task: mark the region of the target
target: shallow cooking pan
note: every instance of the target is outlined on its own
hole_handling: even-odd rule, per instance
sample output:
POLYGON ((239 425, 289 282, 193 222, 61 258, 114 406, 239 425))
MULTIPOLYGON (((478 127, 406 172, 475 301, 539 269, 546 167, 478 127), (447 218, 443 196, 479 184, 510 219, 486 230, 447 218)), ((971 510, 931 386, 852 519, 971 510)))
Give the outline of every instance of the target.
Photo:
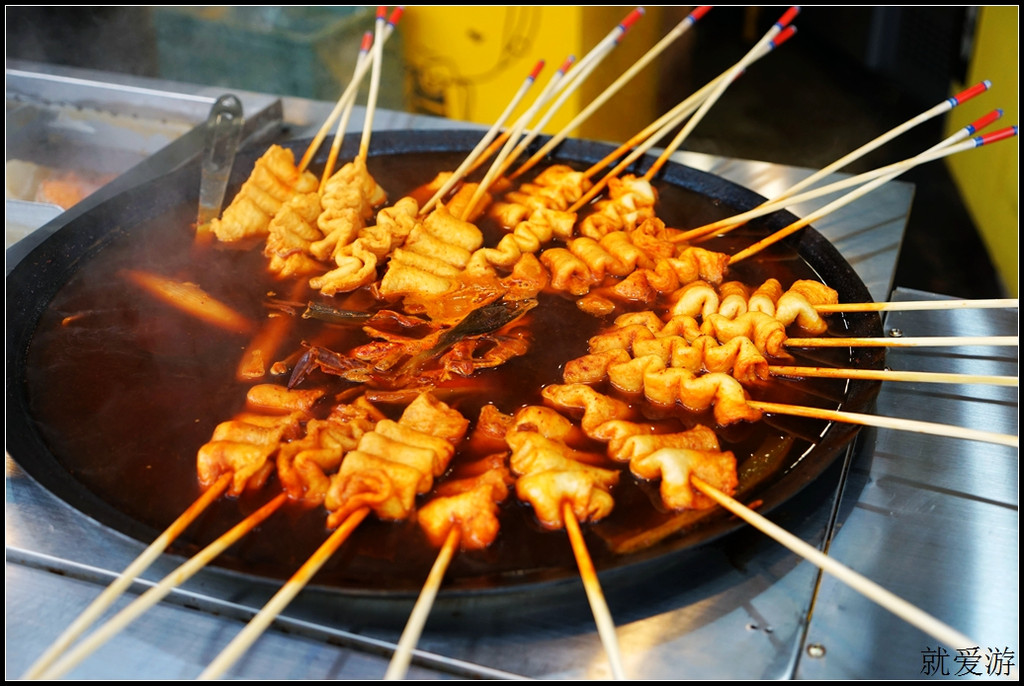
MULTIPOLYGON (((140 334, 148 341, 148 351, 122 350, 113 356, 116 368, 91 369, 82 339, 49 340, 62 318, 79 316, 82 312, 62 309, 76 304, 79 288, 106 298, 92 309, 115 310, 118 325, 147 329, 150 301, 127 290, 114 273, 104 274, 112 282, 95 287, 82 283, 102 265, 140 241, 160 247, 161 261, 139 267, 183 274, 190 269, 187 236, 195 216, 199 179, 198 164, 192 164, 114 197, 62 227, 22 260, 8 275, 7 449, 20 466, 49 490, 87 516, 147 543, 195 498, 194 454, 220 420, 224 399, 239 392, 230 382, 238 356, 226 351, 224 387, 183 407, 178 394, 196 379, 217 371, 193 364, 188 346, 167 343, 166 336, 184 335, 197 346, 208 344, 238 351, 246 339, 208 342, 202 332, 152 327, 140 334), (166 416, 163 426, 147 426, 124 408, 150 404, 149 416, 166 416), (162 494, 158 497, 121 497, 137 489, 162 494), (39 372, 44 359, 61 371, 39 372)), ((453 563, 441 598, 512 596, 576 583, 577 572, 563 533, 542 533, 526 526, 492 554, 499 557, 516 544, 536 548, 528 563, 488 562, 488 557, 453 563)), ((669 527, 667 534, 646 539, 625 520, 592 528, 588 535, 598 569, 611 585, 623 579, 632 585, 643 570, 659 568, 743 526, 738 520, 716 514, 669 527)), ((815 435, 802 447, 768 446, 759 464, 747 464, 750 487, 742 495, 766 512, 793 497, 830 467, 857 432, 856 426, 818 423, 807 430, 815 435)), ((217 566, 258 582, 285 579, 324 537, 322 512, 281 516, 280 530, 270 526, 224 556, 217 566), (276 542, 296 528, 306 531, 286 554, 276 542)), ((413 597, 426 575, 430 560, 362 559, 363 544, 354 538, 350 550, 339 554, 316 579, 319 592, 371 601, 413 597)), ((764 198, 725 179, 670 163, 657 181, 663 198, 673 197, 683 210, 672 226, 687 228, 758 205, 764 198)), ((427 177, 394 182, 376 175, 384 162, 432 160, 438 170, 453 167, 476 143, 480 133, 463 131, 395 131, 374 134, 369 167, 394 200, 427 177)), ((841 303, 871 300, 860 278, 830 243, 809 227, 764 256, 766 264, 795 255, 804 270, 839 291, 841 303)), ((255 508, 262 499, 224 500, 174 547, 177 553, 188 555, 221 531, 224 521, 255 508)), ((880 336, 882 328, 877 314, 858 314, 832 318, 832 332, 846 336, 880 336)), ((869 410, 880 382, 843 382, 839 407, 851 411, 869 410)), ((567 140, 553 161, 588 164, 603 158, 611 149, 600 144, 567 140)), ((796 221, 791 214, 777 211, 734 233, 734 241, 749 241, 796 221)), ((845 366, 883 368, 885 355, 878 349, 845 351, 845 366)), ((228 194, 235 193, 261 151, 239 155, 228 194)), ((391 527, 377 523, 364 536, 401 543, 391 527)), ((755 264, 745 268, 750 279, 766 270, 755 264)), ((289 143, 300 157, 308 141, 289 143)), ((229 261, 252 259, 224 253, 229 261)), ((341 159, 349 159, 355 151, 346 147, 341 159)))

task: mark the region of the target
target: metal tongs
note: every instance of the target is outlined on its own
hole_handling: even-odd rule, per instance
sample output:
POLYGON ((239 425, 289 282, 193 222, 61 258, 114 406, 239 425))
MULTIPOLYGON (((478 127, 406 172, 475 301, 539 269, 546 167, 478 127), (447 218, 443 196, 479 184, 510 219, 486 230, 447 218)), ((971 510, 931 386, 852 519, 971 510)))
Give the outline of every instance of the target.
POLYGON ((206 140, 202 162, 197 229, 197 237, 208 233, 210 222, 219 215, 223 202, 227 184, 238 147, 244 123, 242 103, 235 95, 227 94, 220 97, 212 107, 206 123, 206 140))

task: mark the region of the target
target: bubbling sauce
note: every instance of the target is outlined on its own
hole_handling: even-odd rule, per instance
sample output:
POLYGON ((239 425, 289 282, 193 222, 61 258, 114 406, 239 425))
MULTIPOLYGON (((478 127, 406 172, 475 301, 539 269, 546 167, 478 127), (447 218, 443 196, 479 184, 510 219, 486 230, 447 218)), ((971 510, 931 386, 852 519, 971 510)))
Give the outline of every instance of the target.
MULTIPOLYGON (((79 269, 59 292, 40 321, 30 350, 26 373, 32 412, 43 438, 64 469, 85 488, 135 521, 161 531, 199 495, 195 466, 197 449, 209 440, 215 426, 243 410, 248 383, 235 380, 235 369, 251 335, 222 332, 144 294, 121 275, 124 269, 147 270, 175 280, 192 282, 256 322, 265 319, 269 299, 325 299, 315 293, 298 291, 270 277, 261 250, 195 249, 192 232, 193 207, 172 208, 145 225, 117 234, 79 269)), ((568 295, 546 293, 523 321, 531 329, 531 351, 497 368, 482 371, 438 395, 472 421, 486 402, 509 414, 529 404, 542 404, 541 388, 560 381, 565 362, 587 353, 587 339, 612 322, 582 313, 568 295)), ((471 588, 575 574, 575 563, 564 533, 541 530, 528 506, 516 501, 513 493, 502 507, 500 536, 489 549, 455 556, 445 583, 471 588)), ((317 576, 316 583, 341 589, 416 592, 436 555, 414 522, 382 522, 368 518, 317 576)), ((286 579, 326 538, 325 510, 286 506, 219 559, 215 564, 270 578, 286 579)), ((719 429, 722 448, 737 454, 743 496, 749 499, 812 448, 822 432, 822 422, 796 419, 768 419, 719 429)), ((618 562, 621 551, 652 544, 645 535, 663 526, 684 531, 700 526, 707 513, 664 513, 655 484, 640 483, 625 470, 613 493, 617 505, 608 519, 588 528, 589 546, 598 568, 618 562)), ((395 200, 460 162, 462 153, 371 156, 369 170, 395 200)), ((267 500, 279 487, 273 478, 260 492, 217 501, 176 545, 180 553, 190 555, 267 500)), ((660 184, 658 214, 671 227, 690 228, 735 213, 699 194, 674 185, 660 184)), ((773 276, 786 287, 797 279, 820 279, 801 257, 782 244, 732 269, 729 278, 756 285, 773 276)), ((796 382, 776 380, 750 393, 757 399, 836 408, 846 393, 844 381, 820 380, 796 382)), ((303 342, 313 342, 341 353, 369 340, 358 326, 344 327, 296 317, 278 359, 302 350, 303 342)), ((699 422, 714 426, 710 413, 694 414, 678 408, 647 408, 641 400, 626 399, 641 405, 645 414, 680 430, 699 422)), ((751 243, 757 230, 745 228, 701 247, 731 253, 751 243)), ((300 387, 327 387, 328 398, 354 385, 317 370, 300 387)), ((330 300, 339 309, 381 308, 365 289, 330 300)), ((832 351, 797 363, 842 366, 844 353, 832 351)), ((501 236, 501 228, 481 224, 485 236, 501 236)), ((482 457, 461 452, 454 459, 467 461, 482 457)), ((397 415, 402 407, 380 406, 386 414, 397 415)), ((286 383, 286 378, 258 380, 286 383)))

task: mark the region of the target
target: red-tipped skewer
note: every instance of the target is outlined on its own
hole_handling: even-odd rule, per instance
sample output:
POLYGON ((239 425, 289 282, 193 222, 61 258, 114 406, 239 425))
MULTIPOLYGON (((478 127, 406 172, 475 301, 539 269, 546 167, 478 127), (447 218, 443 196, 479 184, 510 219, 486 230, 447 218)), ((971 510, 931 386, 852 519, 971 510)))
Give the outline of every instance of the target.
POLYGON ((583 83, 610 52, 616 47, 632 25, 644 14, 644 9, 637 7, 585 56, 571 73, 557 98, 551 105, 536 125, 532 127, 530 133, 523 138, 508 157, 498 174, 502 174, 517 159, 540 133, 566 101, 583 83))
MULTIPOLYGON (((986 80, 951 97, 867 143, 807 177, 776 196, 769 203, 776 207, 780 206, 781 201, 789 199, 789 205, 798 202, 792 198, 796 194, 832 173, 839 170, 917 125, 949 111, 960 104, 988 90, 991 86, 991 82, 986 80)), ((742 221, 735 217, 730 217, 687 232, 677 239, 686 240, 711 233, 718 229, 729 227, 742 221)), ((1001 114, 990 113, 967 127, 967 133, 956 140, 942 143, 950 144, 987 126, 1001 116, 1001 114)), ((959 133, 950 138, 955 138, 959 133)))
MULTIPOLYGON (((348 124, 354 107, 355 99, 354 96, 348 100, 338 124, 333 142, 321 178, 319 191, 322 195, 327 182, 333 173, 348 124)), ((365 62, 370 59, 370 52, 373 42, 373 32, 366 31, 363 37, 353 77, 354 83, 360 74, 365 75, 365 62)))
POLYGON ((545 63, 540 59, 493 125, 446 182, 420 210, 420 214, 426 214, 442 198, 466 175, 473 164, 498 135, 501 128, 535 82, 545 63))
POLYGON ((608 100, 612 97, 637 74, 681 36, 712 8, 710 6, 700 6, 695 9, 659 42, 653 47, 575 117, 511 175, 510 179, 514 179, 533 167, 608 100))
MULTIPOLYGON (((833 202, 732 256, 729 262, 730 266, 750 256, 779 241, 821 218, 859 198, 885 183, 893 177, 887 176, 868 183, 854 191, 841 197, 833 202)), ((940 152, 952 153, 975 148, 1017 136, 1017 126, 1015 125, 989 134, 977 137, 946 149, 940 152)))
POLYGON ((764 203, 749 211, 700 227, 682 233, 672 239, 678 242, 691 242, 712 234, 723 235, 740 226, 751 219, 769 214, 788 206, 808 201, 884 177, 889 180, 917 165, 975 147, 971 144, 959 148, 953 146, 1002 117, 1002 111, 997 109, 958 131, 941 142, 914 157, 795 195, 786 194, 781 198, 764 203))
POLYGON ((503 146, 466 206, 463 215, 463 219, 471 215, 473 210, 488 188, 497 177, 505 162, 525 128, 541 109, 558 91, 565 80, 565 74, 572 66, 575 61, 575 57, 570 55, 554 75, 534 102, 515 123, 508 135, 503 146))

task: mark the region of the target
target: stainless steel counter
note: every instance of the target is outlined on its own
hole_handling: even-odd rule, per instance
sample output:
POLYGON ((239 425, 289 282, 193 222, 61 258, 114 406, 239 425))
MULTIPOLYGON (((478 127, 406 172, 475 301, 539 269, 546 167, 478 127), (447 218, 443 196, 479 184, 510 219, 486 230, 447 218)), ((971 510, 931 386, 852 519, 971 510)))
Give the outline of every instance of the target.
MULTIPOLYGON (((1017 450, 880 429, 771 518, 790 531, 977 640, 980 651, 1018 648, 1018 583, 1017 450)), ((607 594, 629 677, 639 679, 917 678, 921 676, 936 642, 836 582, 757 532, 746 529, 646 578, 642 589, 619 584, 607 594)), ((7 677, 17 677, 144 547, 93 522, 44 490, 8 457, 6 461, 6 565, 7 677)), ((427 623, 409 678, 499 678, 602 679, 611 674, 581 587, 568 593, 565 607, 540 608, 533 614, 476 616, 462 630, 449 621, 427 623)), ((266 600, 268 590, 202 572, 129 627, 68 675, 85 679, 186 679, 196 677, 266 600)), ((375 627, 370 610, 324 607, 331 599, 304 593, 228 673, 229 678, 270 679, 381 678, 401 629, 375 627)), ((914 188, 896 181, 816 225, 854 265, 876 299, 887 299, 914 188)), ((1016 389, 918 384, 886 384, 878 401, 879 414, 943 421, 1006 433, 1018 433, 1016 389)), ((1017 333, 1017 310, 893 313, 886 322, 910 335, 1017 333)), ((891 352, 890 367, 1016 375, 1017 350, 1003 349, 891 352)), ((810 172, 767 163, 679 153, 677 161, 717 174, 770 196, 810 172)), ((331 104, 285 98, 282 114, 298 138, 319 124, 331 104)), ((459 123, 395 113, 377 113, 377 128, 451 128, 459 123)), ((181 561, 165 556, 132 588, 136 594, 170 571, 181 561)), ((154 82, 147 87, 192 98, 195 88, 154 82)), ((965 664, 953 660, 965 646, 944 646, 952 675, 965 664)), ((896 290, 893 299, 936 297, 896 290)))

